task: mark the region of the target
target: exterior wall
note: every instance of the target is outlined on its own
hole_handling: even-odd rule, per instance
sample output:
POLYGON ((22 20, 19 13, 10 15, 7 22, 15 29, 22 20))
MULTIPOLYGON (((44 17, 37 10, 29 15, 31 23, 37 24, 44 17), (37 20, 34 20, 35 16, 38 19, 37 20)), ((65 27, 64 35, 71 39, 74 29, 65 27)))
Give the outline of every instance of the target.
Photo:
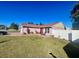
POLYGON ((78 42, 79 44, 79 30, 76 30, 72 31, 72 41, 78 42))
MULTIPOLYGON (((35 34, 36 32, 40 33, 40 28, 29 28, 30 32, 31 33, 35 34)), ((23 34, 24 33, 29 34, 27 32, 27 28, 25 28, 21 27, 20 29, 20 33, 23 34)), ((43 33, 45 33, 45 28, 43 28, 43 33)))
POLYGON ((27 28, 21 28, 20 31, 21 34, 27 33, 27 28))
POLYGON ((55 36, 53 37, 58 37, 59 38, 68 40, 68 34, 72 31, 68 30, 56 30, 52 29, 52 34, 50 34, 55 36))
POLYGON ((43 34, 45 34, 45 28, 43 28, 43 34))
POLYGON ((29 28, 31 33, 35 33, 35 28, 29 28))
POLYGON ((35 28, 35 32, 36 31, 40 33, 40 28, 35 28))
POLYGON ((48 34, 50 35, 54 35, 54 37, 55 37, 68 40, 74 42, 79 43, 79 30, 56 30, 52 29, 52 33, 48 34))

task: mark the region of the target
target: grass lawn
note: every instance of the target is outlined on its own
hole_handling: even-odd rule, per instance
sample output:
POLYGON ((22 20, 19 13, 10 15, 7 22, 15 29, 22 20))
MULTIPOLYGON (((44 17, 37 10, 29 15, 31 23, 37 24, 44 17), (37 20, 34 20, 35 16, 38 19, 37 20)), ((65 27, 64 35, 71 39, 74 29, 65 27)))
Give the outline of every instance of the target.
POLYGON ((17 58, 18 56, 18 58, 25 57, 31 57, 29 58, 34 57, 39 57, 43 58, 44 57, 49 57, 47 58, 52 57, 54 57, 48 53, 52 53, 54 56, 62 58, 60 57, 65 57, 63 58, 68 57, 66 53, 63 48, 63 47, 69 43, 68 41, 62 39, 62 40, 55 38, 51 37, 53 36, 45 37, 37 35, 29 35, 31 36, 28 35, 26 36, 0 36, 0 57, 5 57, 3 58, 7 57, 5 58, 9 57, 13 57, 17 58))

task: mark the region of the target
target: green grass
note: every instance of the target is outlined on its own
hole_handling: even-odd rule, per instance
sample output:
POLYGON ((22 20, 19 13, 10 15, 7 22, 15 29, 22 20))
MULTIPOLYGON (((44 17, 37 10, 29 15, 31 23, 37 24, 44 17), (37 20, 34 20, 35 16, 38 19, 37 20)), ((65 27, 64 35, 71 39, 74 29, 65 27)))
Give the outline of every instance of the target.
POLYGON ((47 37, 46 37, 35 35, 29 35, 31 36, 28 35, 26 36, 1 36, 0 39, 0 57, 5 57, 3 58, 7 57, 5 58, 10 57, 17 57, 15 58, 19 57, 17 58, 24 57, 31 57, 29 58, 34 57, 39 57, 43 58, 44 57, 49 57, 47 58, 52 57, 49 53, 51 53, 57 57, 60 57, 58 58, 63 57, 65 57, 63 58, 68 57, 64 50, 63 51, 63 47, 67 44, 68 44, 68 41, 62 39, 62 40, 55 38, 51 37, 53 36, 47 37))

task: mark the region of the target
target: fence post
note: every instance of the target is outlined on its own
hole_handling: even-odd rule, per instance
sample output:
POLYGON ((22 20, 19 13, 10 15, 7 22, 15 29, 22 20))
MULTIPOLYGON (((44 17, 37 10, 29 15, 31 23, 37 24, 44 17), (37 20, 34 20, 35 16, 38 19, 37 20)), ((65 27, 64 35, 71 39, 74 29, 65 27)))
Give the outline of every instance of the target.
POLYGON ((68 34, 68 39, 71 43, 72 41, 72 34, 71 30, 68 34))

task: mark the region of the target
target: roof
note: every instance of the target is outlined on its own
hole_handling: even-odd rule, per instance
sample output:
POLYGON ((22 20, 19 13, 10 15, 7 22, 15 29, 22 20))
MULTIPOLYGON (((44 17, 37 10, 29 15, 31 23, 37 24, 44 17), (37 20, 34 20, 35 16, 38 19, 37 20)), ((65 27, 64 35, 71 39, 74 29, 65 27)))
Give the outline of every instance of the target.
POLYGON ((20 25, 27 27, 34 27, 37 28, 35 27, 39 28, 50 27, 51 27, 56 24, 60 22, 54 22, 56 23, 47 24, 39 25, 33 24, 23 23, 20 25))

